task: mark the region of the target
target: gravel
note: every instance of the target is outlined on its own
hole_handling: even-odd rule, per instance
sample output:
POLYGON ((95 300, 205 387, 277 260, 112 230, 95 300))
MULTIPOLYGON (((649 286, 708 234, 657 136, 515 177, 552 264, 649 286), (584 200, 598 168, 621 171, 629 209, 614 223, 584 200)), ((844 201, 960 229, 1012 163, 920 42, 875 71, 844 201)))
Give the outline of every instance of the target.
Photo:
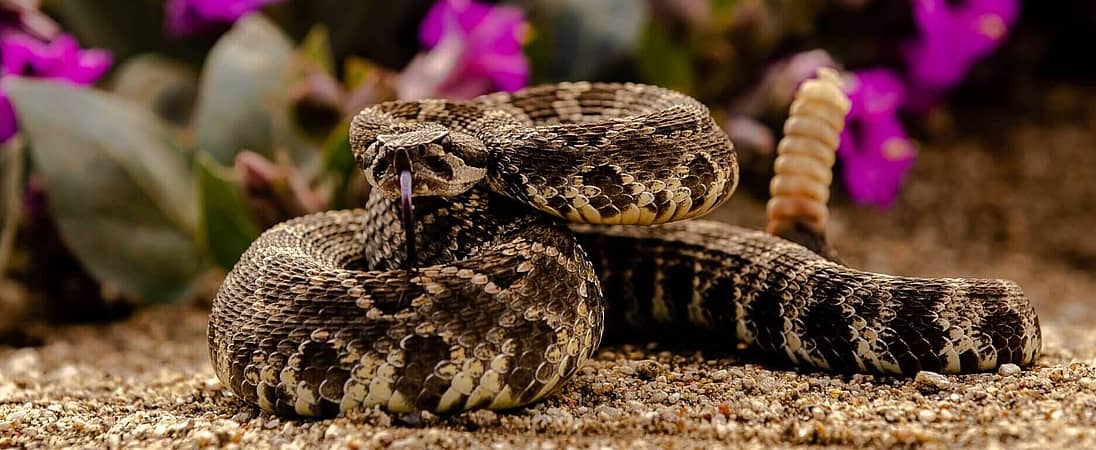
POLYGON ((330 420, 308 421, 274 417, 241 402, 217 381, 208 363, 205 336, 205 309, 179 306, 144 310, 128 321, 109 325, 80 325, 54 329, 43 347, 0 350, 0 447, 119 447, 332 448, 513 447, 537 448, 613 446, 699 448, 720 447, 767 448, 774 445, 832 445, 854 447, 887 447, 1092 448, 1096 443, 1096 327, 1045 325, 1045 355, 1035 367, 1008 374, 996 373, 948 376, 923 371, 913 378, 806 373, 770 368, 734 354, 714 354, 654 344, 613 346, 601 350, 558 395, 536 405, 510 412, 479 411, 444 417, 428 414, 412 417, 367 410, 330 420))

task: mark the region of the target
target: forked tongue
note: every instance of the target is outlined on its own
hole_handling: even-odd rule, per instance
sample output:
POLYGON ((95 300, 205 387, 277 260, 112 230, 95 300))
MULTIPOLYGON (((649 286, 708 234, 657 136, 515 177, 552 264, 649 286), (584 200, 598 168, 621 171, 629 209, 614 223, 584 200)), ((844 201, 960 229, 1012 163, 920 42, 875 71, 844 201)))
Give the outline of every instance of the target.
POLYGON ((401 221, 405 232, 406 258, 404 262, 404 269, 409 270, 416 267, 415 220, 412 199, 412 167, 409 156, 406 151, 402 150, 396 153, 395 158, 395 167, 399 172, 399 176, 401 207, 401 221))

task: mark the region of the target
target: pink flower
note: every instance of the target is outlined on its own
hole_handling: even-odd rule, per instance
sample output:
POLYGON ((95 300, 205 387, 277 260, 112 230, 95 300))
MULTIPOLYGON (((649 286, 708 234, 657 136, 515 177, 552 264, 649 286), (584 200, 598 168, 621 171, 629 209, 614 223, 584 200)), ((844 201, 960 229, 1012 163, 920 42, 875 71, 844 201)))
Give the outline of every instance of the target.
POLYGON ((13 105, 10 100, 4 92, 0 90, 0 143, 5 143, 13 137, 18 132, 18 124, 13 105))
POLYGON ((517 90, 527 85, 529 76, 529 63, 522 51, 527 27, 523 12, 517 7, 485 5, 471 0, 439 0, 430 10, 420 25, 419 39, 430 51, 419 55, 405 69, 399 84, 399 97, 406 99, 433 97, 467 98, 497 90, 517 90))
POLYGON ((898 116, 898 111, 905 101, 906 91, 899 76, 888 69, 873 69, 854 73, 848 92, 852 105, 838 151, 843 166, 842 177, 850 195, 857 203, 888 207, 895 202, 904 178, 914 162, 916 151, 898 116))
POLYGON ((39 0, 0 0, 0 35, 8 35, 14 33, 30 35, 40 39, 51 40, 61 32, 59 25, 39 10, 39 0))
POLYGON ((927 109, 949 90, 960 83, 974 63, 997 47, 1005 38, 1009 30, 1019 15, 1019 2, 1015 0, 966 0, 957 4, 944 0, 914 0, 913 5, 914 19, 920 32, 917 38, 906 44, 903 50, 907 66, 910 91, 910 106, 915 110, 927 109))
POLYGON ((83 85, 92 84, 108 71, 112 63, 112 57, 109 51, 96 49, 82 50, 74 37, 68 34, 61 34, 51 42, 44 42, 26 35, 16 34, 0 38, 0 55, 2 55, 2 66, 0 72, 3 76, 19 75, 68 81, 74 84, 83 85))
MULTIPOLYGON (((80 48, 75 38, 67 34, 61 34, 50 42, 44 42, 27 34, 11 33, 0 37, 0 77, 15 76, 24 76, 64 81, 76 85, 89 85, 95 82, 109 70, 112 64, 112 57, 109 51, 95 49, 85 50, 80 48)), ((6 141, 17 132, 16 115, 7 96, 0 91, 0 141, 6 141)))
POLYGON ((178 37, 199 33, 205 31, 218 25, 231 24, 243 16, 267 5, 279 2, 283 0, 168 0, 165 5, 166 27, 169 33, 178 37))

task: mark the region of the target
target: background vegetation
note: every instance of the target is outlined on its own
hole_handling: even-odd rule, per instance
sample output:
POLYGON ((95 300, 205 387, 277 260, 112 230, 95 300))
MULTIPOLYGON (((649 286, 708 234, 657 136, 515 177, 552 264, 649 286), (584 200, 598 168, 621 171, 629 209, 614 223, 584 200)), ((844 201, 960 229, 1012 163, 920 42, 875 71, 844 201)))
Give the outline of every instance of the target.
POLYGON ((973 105, 1021 110, 1047 93, 1038 88, 1048 79, 1093 80, 1096 63, 1083 55, 1096 27, 1096 6, 1086 1, 940 0, 883 1, 861 0, 762 1, 758 0, 532 0, 482 3, 469 1, 203 0, 0 0, 0 135, 7 140, 0 152, 0 300, 0 316, 12 321, 28 311, 57 318, 94 318, 112 315, 136 305, 208 297, 219 278, 263 228, 299 214, 360 204, 364 188, 351 159, 346 136, 349 117, 366 105, 387 100, 426 97, 460 98, 542 82, 577 79, 646 82, 680 89, 709 104, 738 147, 744 166, 744 194, 763 197, 780 122, 796 85, 821 65, 847 69, 855 106, 838 161, 842 192, 837 198, 888 214, 903 191, 907 171, 916 164, 918 143, 951 133, 954 115, 973 105))

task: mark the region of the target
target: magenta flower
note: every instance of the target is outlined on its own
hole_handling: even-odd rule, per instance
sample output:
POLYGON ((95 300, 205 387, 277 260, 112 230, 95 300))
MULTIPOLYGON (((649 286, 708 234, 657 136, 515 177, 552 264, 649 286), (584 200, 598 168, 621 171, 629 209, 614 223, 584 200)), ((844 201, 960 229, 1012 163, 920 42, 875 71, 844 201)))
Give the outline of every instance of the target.
MULTIPOLYGON (((89 85, 95 82, 111 68, 112 57, 109 51, 95 49, 84 50, 80 48, 75 38, 67 34, 61 34, 51 42, 44 42, 26 34, 13 33, 0 36, 0 77, 23 76, 63 81, 76 85, 89 85)), ((6 142, 17 130, 16 116, 9 99, 0 91, 0 142, 6 142)))
POLYGON ((166 27, 169 33, 174 36, 180 37, 206 31, 219 25, 226 25, 234 22, 245 15, 270 4, 277 3, 283 0, 168 0, 165 5, 166 27))
POLYGON ((6 143, 15 135, 18 130, 18 125, 13 105, 10 100, 4 92, 0 90, 0 143, 6 143))
POLYGON ((910 106, 915 110, 923 110, 935 103, 944 93, 961 82, 975 61, 992 51, 1003 41, 1019 13, 1019 2, 1015 0, 968 0, 954 4, 946 0, 914 0, 913 5, 913 15, 920 32, 917 38, 905 45, 904 52, 910 86, 910 106))
POLYGON ((51 40, 62 31, 57 23, 39 10, 39 0, 0 0, 0 37, 16 33, 30 35, 43 40, 51 40))
POLYGON ((522 51, 527 27, 523 12, 517 7, 488 5, 469 0, 439 0, 432 7, 420 25, 419 39, 430 51, 419 55, 404 71, 399 84, 399 97, 406 99, 428 97, 468 98, 496 90, 517 90, 527 85, 529 76, 529 63, 522 51))
POLYGON ((847 190, 855 202, 887 208, 896 201, 902 183, 916 156, 915 147, 908 137, 898 115, 898 111, 905 101, 906 91, 899 76, 888 69, 874 69, 854 73, 848 92, 852 105, 838 151, 843 167, 842 177, 847 190))
POLYGON ((82 50, 74 37, 68 34, 62 34, 50 42, 43 42, 29 36, 13 35, 0 38, 0 54, 2 58, 0 73, 5 76, 18 75, 63 80, 80 85, 87 85, 95 82, 108 71, 112 63, 112 57, 109 51, 96 49, 82 50))

